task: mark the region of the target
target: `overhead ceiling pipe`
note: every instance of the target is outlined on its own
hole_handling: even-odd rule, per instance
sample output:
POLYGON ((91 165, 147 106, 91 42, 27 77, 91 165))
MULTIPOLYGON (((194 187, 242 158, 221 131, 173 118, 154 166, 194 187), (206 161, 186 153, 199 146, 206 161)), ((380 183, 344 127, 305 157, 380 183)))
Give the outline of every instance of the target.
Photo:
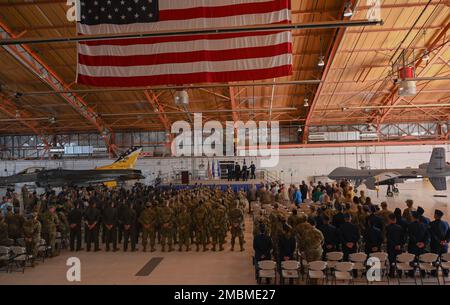
POLYGON ((64 43, 73 42, 81 42, 107 40, 145 38, 155 37, 172 36, 202 35, 211 34, 231 33, 254 32, 266 31, 300 30, 323 29, 369 26, 380 25, 384 24, 382 20, 353 20, 351 21, 331 21, 307 23, 276 24, 230 27, 207 28, 195 30, 176 30, 158 31, 143 33, 132 33, 91 35, 59 37, 37 38, 24 38, 4 39, 0 40, 0 45, 36 44, 64 43))

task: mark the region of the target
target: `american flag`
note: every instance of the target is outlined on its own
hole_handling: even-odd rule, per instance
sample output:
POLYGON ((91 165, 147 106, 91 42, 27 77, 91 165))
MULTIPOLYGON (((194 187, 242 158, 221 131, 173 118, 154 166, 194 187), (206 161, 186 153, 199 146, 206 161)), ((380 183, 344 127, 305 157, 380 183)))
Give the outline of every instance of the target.
MULTIPOLYGON (((132 39, 105 40, 82 42, 78 43, 77 83, 86 85, 110 87, 126 86, 181 85, 206 82, 224 82, 268 79, 290 75, 292 71, 292 36, 290 31, 264 31, 260 32, 248 32, 201 35, 155 37, 132 39)), ((79 0, 80 10, 80 20, 77 24, 78 35, 96 35, 134 33, 159 31, 196 30, 211 28, 221 28, 283 23, 290 23, 290 0, 79 0)))

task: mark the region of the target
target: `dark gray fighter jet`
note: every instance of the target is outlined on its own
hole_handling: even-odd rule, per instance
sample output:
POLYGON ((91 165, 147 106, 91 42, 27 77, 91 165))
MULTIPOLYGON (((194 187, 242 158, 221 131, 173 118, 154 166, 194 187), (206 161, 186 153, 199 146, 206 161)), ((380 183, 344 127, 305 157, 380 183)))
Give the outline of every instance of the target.
POLYGON ((103 183, 109 186, 114 186, 119 182, 123 182, 129 180, 136 180, 145 179, 140 170, 135 170, 134 166, 140 153, 143 149, 139 147, 133 147, 119 157, 119 159, 110 165, 90 170, 47 169, 40 167, 29 168, 12 176, 4 177, 0 177, 0 186, 12 186, 19 183, 33 183, 40 187, 55 187, 69 185, 75 185, 80 186, 92 184, 98 184, 103 183))
POLYGON ((446 161, 446 153, 444 148, 434 148, 429 163, 422 164, 417 168, 391 169, 356 169, 344 167, 335 168, 328 176, 331 180, 341 180, 345 179, 355 181, 355 188, 364 183, 368 189, 374 189, 379 185, 388 185, 387 195, 392 196, 394 192, 398 192, 398 189, 394 186, 398 183, 402 183, 408 179, 427 178, 437 191, 447 190, 446 177, 450 175, 450 165, 446 161))

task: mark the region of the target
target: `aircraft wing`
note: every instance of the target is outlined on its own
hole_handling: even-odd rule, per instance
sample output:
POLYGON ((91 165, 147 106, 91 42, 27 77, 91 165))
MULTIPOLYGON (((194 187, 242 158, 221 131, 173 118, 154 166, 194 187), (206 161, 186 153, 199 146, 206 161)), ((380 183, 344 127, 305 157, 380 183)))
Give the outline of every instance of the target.
POLYGON ((374 190, 375 189, 377 185, 383 184, 383 183, 391 180, 395 180, 395 179, 400 177, 402 173, 390 171, 392 172, 390 172, 386 171, 366 179, 365 183, 368 189, 374 190))
POLYGON ((429 180, 431 184, 432 184, 436 191, 442 191, 447 190, 447 185, 446 178, 444 177, 429 177, 429 180))

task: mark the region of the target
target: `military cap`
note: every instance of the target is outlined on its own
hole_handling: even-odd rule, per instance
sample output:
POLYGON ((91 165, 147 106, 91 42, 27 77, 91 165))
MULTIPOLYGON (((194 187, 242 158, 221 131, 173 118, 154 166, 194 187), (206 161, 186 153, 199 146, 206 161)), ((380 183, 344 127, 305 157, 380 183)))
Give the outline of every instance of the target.
POLYGON ((413 204, 413 200, 409 199, 408 199, 404 202, 408 204, 413 204))
POLYGON ((434 213, 436 216, 441 217, 445 214, 441 211, 442 210, 436 209, 434 213))
POLYGON ((417 209, 417 213, 421 216, 423 215, 425 211, 424 210, 423 208, 419 206, 417 209))

